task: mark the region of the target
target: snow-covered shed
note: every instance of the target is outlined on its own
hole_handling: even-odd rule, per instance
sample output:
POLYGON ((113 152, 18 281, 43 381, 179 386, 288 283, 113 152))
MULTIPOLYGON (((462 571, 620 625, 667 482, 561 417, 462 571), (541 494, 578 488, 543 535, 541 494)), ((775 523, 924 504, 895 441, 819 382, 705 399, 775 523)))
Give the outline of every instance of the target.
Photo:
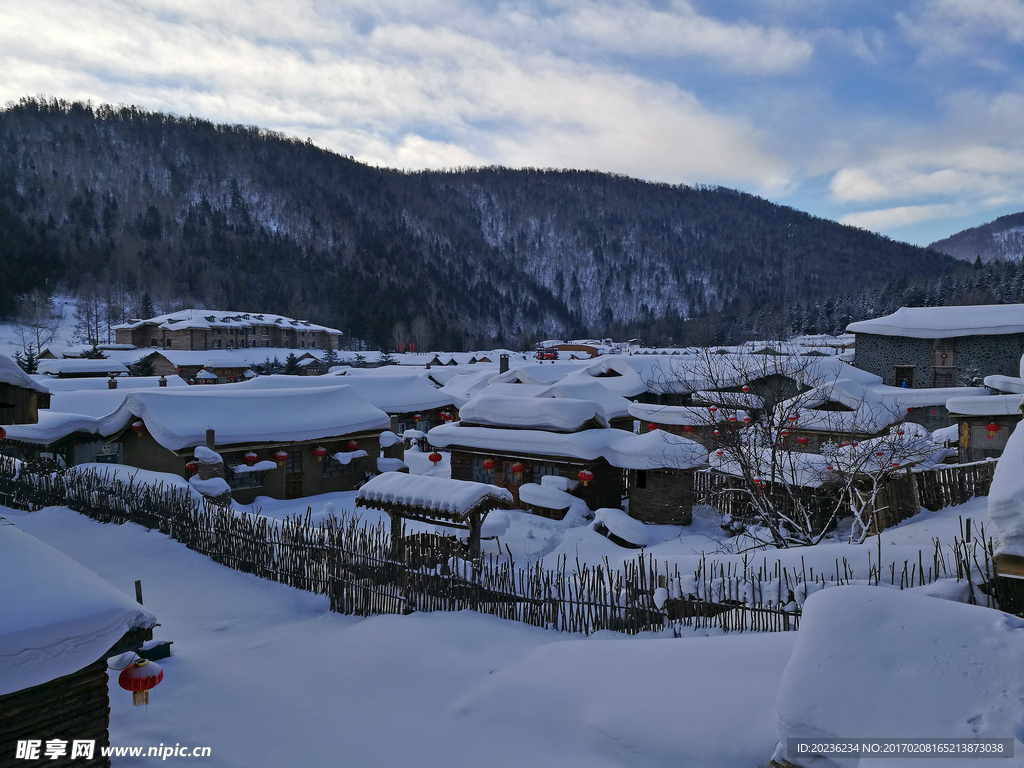
POLYGON ((1024 304, 908 308, 904 307, 887 316, 851 323, 846 330, 855 334, 855 358, 857 367, 881 376, 886 384, 900 386, 906 383, 909 388, 942 387, 980 383, 986 375, 1016 375, 1024 348, 1024 304))
POLYGON ((487 514, 493 510, 513 508, 513 497, 511 492, 495 485, 422 475, 411 475, 391 471, 370 479, 356 494, 357 507, 384 510, 391 518, 391 534, 393 547, 401 546, 403 520, 408 519, 430 524, 467 530, 469 535, 469 556, 474 558, 480 555, 481 526, 487 514))
POLYGON ((49 388, 36 381, 23 371, 12 358, 0 354, 0 425, 25 424, 37 424, 39 410, 49 408, 51 394, 49 388))
POLYGON ((5 585, 0 603, 0 741, 5 747, 4 765, 14 764, 13 749, 18 740, 53 738, 95 740, 95 761, 74 760, 74 764, 94 766, 110 765, 108 760, 100 759, 99 748, 108 745, 109 704, 106 660, 109 655, 140 647, 145 640, 151 639, 156 617, 86 568, 0 518, 0 584, 5 585))
POLYGON ((63 378, 68 377, 105 377, 128 374, 128 369, 123 363, 109 359, 68 358, 66 359, 40 360, 37 369, 39 374, 63 378))

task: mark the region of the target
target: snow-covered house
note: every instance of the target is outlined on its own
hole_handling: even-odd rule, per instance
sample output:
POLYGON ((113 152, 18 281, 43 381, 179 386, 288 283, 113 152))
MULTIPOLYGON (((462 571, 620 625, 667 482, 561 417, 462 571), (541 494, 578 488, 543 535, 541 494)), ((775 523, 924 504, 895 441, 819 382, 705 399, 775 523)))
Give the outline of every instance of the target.
POLYGON ((123 374, 128 375, 127 366, 119 361, 105 358, 99 359, 77 358, 63 358, 51 360, 40 360, 37 370, 39 374, 63 378, 68 377, 106 377, 123 374))
POLYGON ((568 398, 481 395, 468 402, 460 411, 461 422, 434 427, 427 436, 431 444, 451 451, 452 478, 501 486, 511 490, 517 504, 523 502, 519 495, 520 485, 541 485, 544 477, 563 477, 567 488, 591 508, 621 508, 628 473, 644 479, 639 483, 634 479, 631 485, 645 491, 650 474, 661 472, 676 478, 674 496, 670 503, 662 503, 670 494, 666 491, 651 496, 648 502, 631 503, 631 514, 645 520, 645 510, 662 522, 667 513, 684 519, 689 513, 692 479, 684 474, 706 463, 708 451, 694 442, 659 431, 638 435, 609 427, 603 408, 595 402, 568 398))
POLYGON ((902 308, 888 316, 852 323, 846 329, 855 335, 855 359, 857 367, 879 375, 886 384, 912 388, 972 385, 988 375, 1016 375, 1024 348, 1024 305, 980 305, 918 308, 902 308))
POLYGON ((0 584, 5 585, 0 618, 0 743, 4 744, 0 759, 2 765, 35 764, 109 766, 109 759, 101 756, 100 750, 108 745, 109 707, 107 657, 141 647, 143 642, 151 639, 156 617, 86 568, 0 518, 0 584), (16 743, 31 740, 41 741, 37 759, 15 758, 16 743), (72 754, 73 742, 93 742, 91 759, 72 754), (63 740, 64 755, 47 756, 43 751, 51 739, 63 740))
POLYGON ((147 319, 136 319, 114 327, 117 342, 142 347, 181 350, 211 350, 255 348, 322 349, 340 349, 341 331, 302 320, 265 313, 242 313, 217 310, 188 309, 147 319))
POLYGON ((38 413, 40 409, 47 409, 50 405, 50 392, 49 388, 34 380, 21 369, 14 360, 4 355, 0 355, 0 425, 25 424, 34 424, 38 422, 38 413))
POLYGON ((959 462, 966 463, 1001 457, 1009 438, 1021 420, 1022 393, 981 396, 954 397, 947 401, 946 406, 957 427, 959 462))

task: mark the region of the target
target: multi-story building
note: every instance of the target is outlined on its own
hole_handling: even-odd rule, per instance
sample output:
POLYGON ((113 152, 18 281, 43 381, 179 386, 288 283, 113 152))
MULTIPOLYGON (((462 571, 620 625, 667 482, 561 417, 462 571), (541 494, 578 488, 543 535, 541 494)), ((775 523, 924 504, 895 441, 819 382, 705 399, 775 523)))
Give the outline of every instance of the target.
POLYGON ((115 327, 117 343, 131 344, 137 347, 180 350, 197 350, 202 351, 253 348, 322 349, 340 349, 341 331, 301 320, 265 313, 239 313, 211 310, 189 309, 148 319, 133 320, 115 327))

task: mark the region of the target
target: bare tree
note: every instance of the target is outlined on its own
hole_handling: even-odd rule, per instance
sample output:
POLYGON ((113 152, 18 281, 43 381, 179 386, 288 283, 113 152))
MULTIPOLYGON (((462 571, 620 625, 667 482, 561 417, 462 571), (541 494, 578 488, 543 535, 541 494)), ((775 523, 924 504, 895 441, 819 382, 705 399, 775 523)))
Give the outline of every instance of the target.
POLYGON ((433 331, 430 322, 422 315, 417 315, 412 322, 411 329, 411 338, 415 345, 417 350, 423 352, 428 351, 433 340, 433 331))
POLYGON ((939 450, 923 427, 904 423, 905 410, 898 399, 878 397, 877 391, 846 379, 842 363, 790 354, 719 354, 714 350, 702 350, 694 354, 668 358, 649 373, 649 389, 686 401, 680 405, 646 406, 652 421, 705 444, 710 451, 715 494, 721 506, 744 511, 728 522, 759 544, 787 547, 817 544, 843 519, 853 517, 851 541, 862 542, 870 530, 871 516, 880 511, 881 492, 894 475, 906 473, 908 467, 932 459, 939 450))
POLYGON ((395 349, 404 349, 405 345, 411 341, 410 331, 404 321, 397 320, 392 327, 391 337, 392 347, 395 349))
POLYGON ((17 330, 24 355, 38 353, 44 346, 52 342, 63 318, 63 306, 57 307, 48 293, 37 289, 22 297, 19 303, 17 322, 17 330))

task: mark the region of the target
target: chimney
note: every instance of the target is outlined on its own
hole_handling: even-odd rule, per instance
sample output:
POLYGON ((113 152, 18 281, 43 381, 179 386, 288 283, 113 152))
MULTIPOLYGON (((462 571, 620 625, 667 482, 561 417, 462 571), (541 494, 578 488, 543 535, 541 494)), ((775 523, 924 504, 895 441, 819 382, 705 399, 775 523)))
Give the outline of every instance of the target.
POLYGON ((509 354, 501 354, 499 360, 499 373, 503 373, 509 370, 509 354))
POLYGON ((108 389, 112 390, 117 389, 117 381, 114 375, 111 375, 108 379, 108 389))
POLYGON ((212 427, 208 427, 205 433, 206 447, 211 450, 215 450, 215 431, 212 427))
POLYGON ((165 375, 161 375, 159 378, 158 382, 158 386, 161 387, 166 387, 167 385, 167 380, 165 375))

